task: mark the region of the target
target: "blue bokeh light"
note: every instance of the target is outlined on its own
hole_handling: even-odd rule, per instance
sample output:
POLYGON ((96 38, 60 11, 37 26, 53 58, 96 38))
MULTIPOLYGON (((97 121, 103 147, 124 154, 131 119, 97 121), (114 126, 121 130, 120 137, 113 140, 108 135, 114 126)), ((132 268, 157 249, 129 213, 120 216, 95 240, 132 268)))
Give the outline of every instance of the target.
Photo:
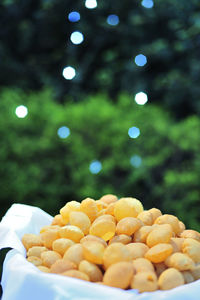
POLYGON ((130 138, 137 138, 140 134, 140 129, 137 127, 131 127, 130 129, 129 127, 128 134, 130 138))
POLYGON ((80 19, 80 14, 76 11, 71 11, 73 12, 69 13, 68 18, 70 22, 78 22, 80 19))
POLYGON ((107 19, 107 23, 112 26, 115 26, 119 24, 119 17, 117 15, 113 14, 112 14, 108 16, 107 19))
POLYGON ((145 55, 141 54, 140 54, 135 57, 135 61, 136 65, 141 67, 145 65, 147 63, 147 59, 145 55))
POLYGON ((97 174, 101 171, 102 167, 102 165, 100 161, 96 160, 95 160, 93 161, 92 161, 89 167, 90 172, 93 174, 97 174))
POLYGON ((72 33, 70 37, 71 42, 76 45, 80 44, 84 41, 84 37, 82 33, 78 31, 76 31, 72 33))
POLYGON ((133 155, 130 160, 131 165, 135 167, 135 168, 139 168, 141 166, 142 162, 142 160, 140 156, 138 155, 133 155))
POLYGON ((62 74, 64 78, 68 80, 72 80, 76 75, 76 71, 73 67, 69 66, 68 66, 64 68, 62 74))
POLYGON ((70 129, 68 127, 64 126, 63 126, 59 128, 57 132, 58 136, 63 139, 67 138, 70 134, 70 129))
POLYGON ((150 9, 154 6, 154 4, 153 0, 143 0, 141 3, 143 7, 150 9))

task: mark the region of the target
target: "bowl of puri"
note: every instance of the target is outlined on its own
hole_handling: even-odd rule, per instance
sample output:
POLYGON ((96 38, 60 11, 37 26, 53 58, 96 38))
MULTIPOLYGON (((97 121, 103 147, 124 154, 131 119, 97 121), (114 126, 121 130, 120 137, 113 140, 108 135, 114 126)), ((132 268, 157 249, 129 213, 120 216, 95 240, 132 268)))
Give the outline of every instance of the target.
POLYGON ((22 242, 26 250, 26 256, 28 261, 33 264, 42 272, 57 274, 112 287, 124 289, 136 289, 140 293, 161 290, 169 290, 200 279, 200 233, 191 229, 186 229, 184 224, 176 216, 169 214, 163 214, 159 209, 155 208, 144 210, 142 203, 135 198, 130 197, 118 198, 112 194, 103 196, 98 200, 87 198, 80 202, 74 201, 67 202, 65 206, 61 208, 59 214, 55 215, 51 224, 43 227, 38 235, 26 233, 22 238, 22 242))

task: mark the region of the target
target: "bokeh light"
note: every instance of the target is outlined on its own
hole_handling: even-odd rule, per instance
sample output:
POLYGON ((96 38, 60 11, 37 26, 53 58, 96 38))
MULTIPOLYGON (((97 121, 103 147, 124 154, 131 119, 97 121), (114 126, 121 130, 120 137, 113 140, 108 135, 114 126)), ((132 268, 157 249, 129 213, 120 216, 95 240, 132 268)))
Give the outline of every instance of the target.
POLYGON ((68 127, 64 126, 63 126, 59 128, 57 132, 58 136, 63 139, 67 138, 70 134, 70 129, 68 127))
POLYGON ((70 37, 70 39, 72 43, 77 45, 82 43, 84 41, 84 37, 82 33, 78 31, 76 31, 72 33, 70 37))
POLYGON ((154 4, 153 0, 143 0, 141 3, 143 7, 150 9, 151 8, 155 5, 154 4))
POLYGON ((93 174, 97 174, 101 171, 102 167, 102 165, 100 161, 96 160, 95 160, 93 161, 92 161, 89 167, 90 172, 93 174))
POLYGON ((63 70, 62 74, 65 79, 70 80, 71 80, 75 77, 76 73, 75 69, 73 67, 69 66, 67 68, 66 66, 63 70))
POLYGON ((147 59, 145 55, 141 54, 140 54, 135 57, 135 61, 136 65, 141 67, 145 65, 147 63, 147 59))
POLYGON ((80 14, 76 11, 71 11, 73 12, 69 13, 68 18, 70 22, 78 22, 80 19, 80 14))
POLYGON ((97 7, 97 1, 95 0, 86 0, 85 3, 85 7, 89 9, 93 9, 97 7))
POLYGON ((144 105, 148 100, 148 98, 147 94, 143 92, 140 92, 136 94, 135 97, 135 102, 140 105, 144 105))
POLYGON ((28 110, 26 106, 22 105, 19 106, 18 105, 15 111, 16 116, 19 118, 25 118, 27 116, 28 112, 28 110))
POLYGON ((116 15, 112 14, 108 16, 107 19, 107 23, 112 26, 115 26, 119 24, 119 17, 116 15))
POLYGON ((130 138, 137 138, 140 134, 140 129, 137 127, 131 127, 130 129, 129 127, 128 134, 130 138))
POLYGON ((142 160, 140 156, 138 155, 133 155, 130 160, 131 165, 135 167, 135 168, 139 168, 141 166, 142 162, 142 160))

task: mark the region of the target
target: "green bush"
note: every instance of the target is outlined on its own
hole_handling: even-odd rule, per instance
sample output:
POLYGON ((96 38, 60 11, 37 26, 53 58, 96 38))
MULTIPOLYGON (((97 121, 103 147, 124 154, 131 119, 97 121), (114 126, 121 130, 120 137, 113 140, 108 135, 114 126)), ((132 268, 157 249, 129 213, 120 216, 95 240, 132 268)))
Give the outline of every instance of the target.
POLYGON ((142 107, 132 102, 129 96, 124 94, 120 96, 117 104, 113 104, 105 95, 92 96, 79 103, 75 103, 69 100, 63 105, 55 103, 51 91, 46 90, 42 92, 25 94, 18 90, 6 90, 1 93, 0 109, 1 113, 0 126, 1 145, 0 150, 0 198, 2 209, 2 215, 14 202, 34 205, 40 207, 51 214, 55 214, 66 202, 74 199, 80 201, 87 196, 97 199, 107 193, 113 193, 119 196, 133 196, 141 200, 146 208, 156 207, 160 208, 166 213, 174 213, 189 226, 196 229, 200 229, 200 219, 198 213, 198 208, 200 203, 199 190, 199 170, 200 166, 199 137, 200 119, 196 116, 192 116, 176 124, 168 113, 159 107, 148 103, 142 107), (22 103, 28 107, 29 114, 23 119, 19 119, 15 114, 15 108, 22 103), (98 174, 92 174, 89 169, 90 164, 94 160, 101 161, 102 169, 98 174), (70 128, 70 135, 65 139, 61 139, 56 132, 62 125, 70 128), (138 138, 129 138, 128 129, 133 126, 140 128, 140 134, 138 138))

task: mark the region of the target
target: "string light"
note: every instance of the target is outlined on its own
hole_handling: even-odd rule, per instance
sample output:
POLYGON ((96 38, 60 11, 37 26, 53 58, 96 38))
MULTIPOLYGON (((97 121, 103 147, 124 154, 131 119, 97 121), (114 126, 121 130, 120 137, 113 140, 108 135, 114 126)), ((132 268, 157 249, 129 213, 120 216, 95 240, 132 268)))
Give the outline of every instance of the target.
POLYGON ((97 1, 95 0, 86 0, 85 3, 85 7, 89 9, 93 9, 97 7, 97 1))
POLYGON ((28 112, 28 110, 26 106, 22 105, 19 106, 18 105, 15 111, 16 116, 19 118, 25 118, 27 116, 28 112))
POLYGON ((141 157, 137 155, 133 155, 130 160, 131 165, 137 168, 141 166, 142 162, 142 161, 141 157))
POLYGON ((95 160, 93 161, 92 161, 89 167, 90 172, 93 174, 97 174, 101 171, 102 167, 102 165, 100 161, 96 160, 95 160))
POLYGON ((70 37, 70 39, 72 43, 77 45, 82 43, 84 41, 84 37, 82 33, 78 31, 76 31, 72 33, 70 37))
POLYGON ((67 68, 66 66, 63 70, 62 74, 65 79, 70 80, 71 80, 75 77, 76 73, 75 69, 73 67, 69 66, 67 68))
POLYGON ((148 98, 147 94, 143 92, 140 92, 136 94, 135 97, 135 102, 140 105, 144 105, 148 100, 148 98))
POLYGON ((112 26, 115 26, 119 24, 119 17, 117 15, 111 14, 113 15, 109 15, 107 18, 107 23, 112 26))
POLYGON ((136 65, 141 67, 145 65, 147 63, 147 59, 145 55, 141 54, 140 54, 135 57, 135 61, 136 65))
POLYGON ((134 139, 138 137, 140 134, 140 129, 137 127, 131 127, 130 129, 129 127, 128 134, 130 138, 134 138, 134 139))
POLYGON ((154 4, 153 0, 143 0, 141 3, 143 7, 147 8, 148 9, 152 8, 154 5, 154 4))
POLYGON ((57 132, 58 136, 63 139, 67 138, 70 134, 70 129, 68 127, 64 126, 63 126, 59 128, 57 132))
POLYGON ((76 11, 72 11, 74 12, 69 13, 68 18, 70 22, 78 22, 80 19, 80 14, 76 11))

